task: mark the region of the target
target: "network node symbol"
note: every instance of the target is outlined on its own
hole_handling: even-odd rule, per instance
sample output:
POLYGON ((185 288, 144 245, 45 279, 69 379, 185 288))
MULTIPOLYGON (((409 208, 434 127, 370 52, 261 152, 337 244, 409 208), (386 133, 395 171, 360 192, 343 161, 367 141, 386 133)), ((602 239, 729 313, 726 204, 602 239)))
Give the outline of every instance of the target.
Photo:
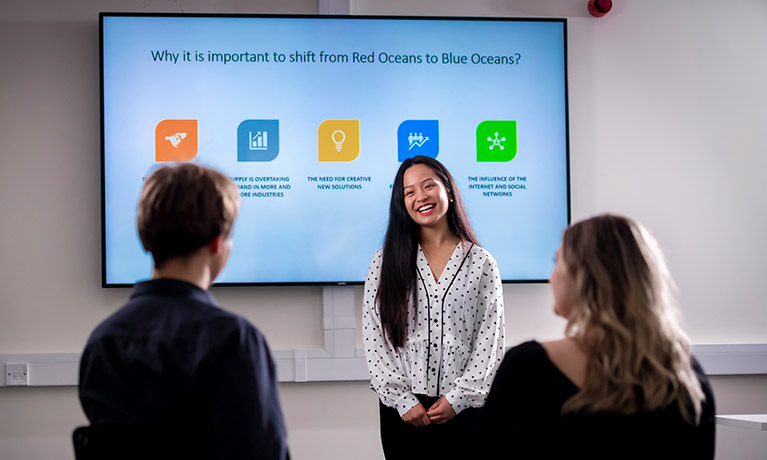
POLYGON ((505 147, 499 143, 506 141, 506 137, 498 138, 499 134, 498 132, 495 132, 495 138, 488 137, 487 140, 493 143, 489 146, 489 150, 493 150, 495 146, 501 147, 500 148, 500 150, 504 150, 505 147))
POLYGON ((517 122, 514 120, 486 120, 479 123, 476 129, 476 146, 477 162, 507 162, 513 160, 517 153, 518 144, 517 139, 517 122))

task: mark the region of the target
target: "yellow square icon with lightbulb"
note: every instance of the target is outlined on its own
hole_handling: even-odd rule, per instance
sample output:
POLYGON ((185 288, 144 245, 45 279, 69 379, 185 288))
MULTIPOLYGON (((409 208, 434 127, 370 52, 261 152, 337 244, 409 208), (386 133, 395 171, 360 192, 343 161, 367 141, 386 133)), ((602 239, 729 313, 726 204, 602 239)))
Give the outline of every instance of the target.
POLYGON ((358 157, 360 150, 359 120, 326 120, 318 127, 318 159, 322 162, 349 162, 354 160, 358 157))

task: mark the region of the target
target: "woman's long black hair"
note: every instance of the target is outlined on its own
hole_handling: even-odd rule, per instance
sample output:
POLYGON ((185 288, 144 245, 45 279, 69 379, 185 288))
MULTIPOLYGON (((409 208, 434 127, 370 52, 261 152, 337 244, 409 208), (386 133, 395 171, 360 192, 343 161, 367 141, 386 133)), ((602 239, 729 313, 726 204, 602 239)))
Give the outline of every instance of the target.
POLYGON ((382 263, 377 296, 379 312, 384 332, 390 343, 397 348, 403 347, 407 336, 408 316, 408 301, 414 294, 417 276, 416 271, 416 257, 420 234, 419 225, 413 221, 405 207, 403 177, 406 170, 415 165, 422 164, 430 167, 445 186, 450 200, 446 217, 450 230, 462 240, 477 244, 477 239, 468 218, 459 192, 453 178, 444 165, 435 159, 424 156, 416 156, 403 161, 396 175, 392 188, 388 226, 384 242, 382 263))

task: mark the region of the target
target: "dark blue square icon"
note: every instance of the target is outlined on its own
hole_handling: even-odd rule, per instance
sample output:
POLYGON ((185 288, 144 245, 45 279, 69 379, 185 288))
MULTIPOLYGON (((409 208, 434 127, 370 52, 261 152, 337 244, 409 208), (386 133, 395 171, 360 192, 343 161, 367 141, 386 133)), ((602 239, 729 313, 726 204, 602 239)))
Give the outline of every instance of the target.
POLYGON ((420 155, 436 158, 439 152, 439 131, 438 120, 405 120, 399 125, 397 133, 398 147, 398 161, 401 162, 409 158, 420 155))
POLYGON ((275 159, 279 152, 279 120, 244 120, 238 127, 237 134, 238 156, 238 161, 271 161, 275 159))

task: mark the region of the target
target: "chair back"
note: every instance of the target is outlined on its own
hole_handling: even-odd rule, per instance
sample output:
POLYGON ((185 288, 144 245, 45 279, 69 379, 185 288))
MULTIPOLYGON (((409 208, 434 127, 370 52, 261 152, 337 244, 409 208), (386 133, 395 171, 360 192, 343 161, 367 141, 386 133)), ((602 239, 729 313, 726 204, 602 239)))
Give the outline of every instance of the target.
POLYGON ((212 442, 205 442, 205 438, 198 433, 182 433, 143 426, 116 424, 79 426, 73 431, 72 438, 76 460, 133 460, 138 459, 145 460, 164 459, 212 459, 216 458, 215 450, 212 442))

